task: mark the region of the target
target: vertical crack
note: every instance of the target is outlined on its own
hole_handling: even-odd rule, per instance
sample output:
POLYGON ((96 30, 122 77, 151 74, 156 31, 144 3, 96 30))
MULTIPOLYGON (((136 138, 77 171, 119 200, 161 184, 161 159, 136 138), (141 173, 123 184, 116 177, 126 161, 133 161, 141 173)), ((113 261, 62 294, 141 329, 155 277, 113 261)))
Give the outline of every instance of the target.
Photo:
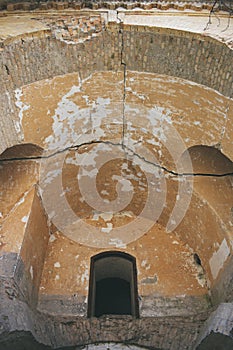
POLYGON ((10 71, 7 65, 4 65, 8 76, 9 74, 10 76, 10 71))
POLYGON ((121 144, 122 142, 122 147, 124 150, 126 146, 125 142, 126 130, 127 125, 126 124, 125 110, 126 94, 126 63, 125 63, 123 58, 124 50, 124 36, 123 21, 119 16, 119 11, 117 11, 117 18, 119 25, 119 33, 121 37, 121 44, 120 59, 120 63, 122 67, 123 65, 123 80, 124 78, 123 85, 123 96, 122 115, 122 137, 121 144))

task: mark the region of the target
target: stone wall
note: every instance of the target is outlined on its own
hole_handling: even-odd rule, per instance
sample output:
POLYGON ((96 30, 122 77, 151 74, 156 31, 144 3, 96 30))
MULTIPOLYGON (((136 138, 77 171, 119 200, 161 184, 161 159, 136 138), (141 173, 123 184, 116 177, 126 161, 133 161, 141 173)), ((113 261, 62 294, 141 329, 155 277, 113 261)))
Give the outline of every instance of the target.
POLYGON ((199 331, 208 315, 204 313, 198 316, 180 317, 168 317, 134 319, 128 316, 109 317, 105 316, 100 318, 85 319, 76 317, 53 316, 31 311, 26 305, 16 300, 10 300, 8 304, 5 298, 4 306, 0 316, 1 323, 0 342, 0 347, 4 348, 10 341, 12 334, 14 340, 14 332, 18 330, 22 332, 31 332, 38 342, 56 348, 62 347, 77 346, 88 344, 106 342, 122 342, 126 344, 135 344, 153 349, 163 349, 176 350, 191 349, 197 337, 199 331), (18 314, 16 319, 14 314, 18 314))
MULTIPOLYGON (((230 62, 232 58, 232 52, 227 45, 203 36, 180 31, 110 23, 99 30, 96 37, 91 32, 81 38, 77 35, 68 37, 55 35, 56 26, 33 34, 26 34, 2 41, 0 55, 0 110, 1 114, 0 129, 1 150, 23 141, 23 135, 18 118, 22 118, 22 114, 18 114, 17 106, 25 110, 27 105, 15 105, 15 92, 19 98, 21 91, 21 87, 35 82, 69 73, 77 72, 81 81, 96 71, 120 71, 133 70, 157 73, 187 79, 214 89, 227 96, 232 96, 232 78, 230 62)), ((37 340, 54 348, 65 346, 81 346, 85 344, 106 341, 123 341, 129 344, 135 343, 147 347, 166 349, 191 349, 204 322, 208 316, 208 312, 200 313, 209 306, 207 298, 153 298, 153 304, 150 298, 145 298, 141 304, 142 318, 137 320, 130 317, 103 317, 99 319, 87 319, 79 316, 85 313, 85 300, 78 301, 82 307, 81 311, 73 310, 74 302, 77 306, 77 299, 45 298, 40 300, 40 311, 32 311, 25 302, 32 296, 36 298, 43 265, 48 237, 46 218, 40 206, 40 200, 36 198, 33 205, 34 206, 23 244, 22 258, 16 253, 9 253, 0 257, 2 281, 0 294, 2 307, 0 314, 0 346, 4 348, 12 335, 16 331, 30 332, 37 340), (170 306, 170 314, 165 316, 164 305, 170 306), (51 315, 56 308, 61 310, 61 315, 51 315), (194 306, 198 316, 190 315, 194 306), (44 235, 44 241, 39 239, 38 232, 44 235), (42 220, 37 220, 37 213, 41 214, 42 220), (12 261, 11 269, 5 262, 12 261), (72 315, 64 317, 64 313, 72 315), (41 221, 43 226, 41 231, 41 221)), ((232 279, 227 279, 227 288, 231 288, 232 279)), ((221 289, 225 286, 222 282, 218 293, 222 294, 221 289)), ((66 23, 71 23, 69 17, 66 23)))
MULTIPOLYGON (((161 311, 169 303, 174 306, 169 315, 157 317, 144 317, 140 319, 136 319, 129 316, 105 316, 89 319, 78 316, 69 309, 70 315, 64 316, 68 312, 65 308, 66 300, 60 300, 61 305, 51 303, 51 297, 48 304, 44 304, 44 309, 36 310, 29 306, 28 287, 33 287, 30 276, 25 269, 24 264, 18 254, 7 253, 0 258, 1 285, 0 290, 0 349, 43 349, 57 348, 80 347, 87 344, 106 342, 122 342, 129 345, 135 344, 153 349, 177 350, 190 349, 195 342, 199 332, 210 312, 204 309, 201 299, 199 299, 200 314, 196 315, 188 315, 184 313, 185 307, 190 309, 195 302, 193 298, 183 298, 177 299, 157 298, 157 306, 161 311), (61 313, 57 315, 57 307, 61 308, 61 313), (173 310, 177 311, 176 315, 172 315, 173 310)), ((77 301, 74 297, 70 302, 77 313, 77 301)))
MULTIPOLYGON (((9 240, 1 250, 0 259, 0 277, 3 290, 0 291, 0 295, 8 295, 9 299, 14 300, 16 299, 27 303, 30 307, 34 307, 37 303, 38 293, 44 261, 48 240, 48 235, 47 218, 45 215, 36 191, 33 190, 30 214, 27 218, 24 216, 26 222, 25 231, 22 238, 15 247, 9 244, 9 240)), ((10 230, 1 230, 3 240, 7 240, 7 237, 12 235, 16 237, 14 241, 17 241, 17 229, 15 233, 13 228, 10 230)), ((10 219, 11 223, 11 228, 15 225, 14 221, 10 219)), ((14 214, 15 218, 19 215, 16 211, 14 214)), ((19 228, 19 217, 16 224, 19 228)))
POLYGON ((229 49, 223 44, 212 39, 189 33, 172 30, 132 26, 125 26, 123 34, 124 47, 123 56, 123 60, 126 64, 128 69, 140 71, 153 72, 184 78, 209 87, 219 91, 224 95, 231 97, 233 89, 233 82, 230 62, 232 61, 233 55, 233 51, 229 49))
POLYGON ((16 107, 13 102, 15 89, 33 82, 63 74, 74 72, 79 72, 81 78, 85 78, 93 72, 103 70, 119 70, 125 66, 130 70, 152 72, 180 77, 205 85, 217 90, 227 96, 232 96, 233 78, 230 70, 233 51, 224 44, 210 38, 186 32, 140 26, 123 26, 112 23, 103 32, 98 32, 98 36, 91 37, 76 44, 68 44, 63 41, 55 39, 49 30, 16 37, 2 42, 2 47, 0 53, 0 65, 1 81, 0 88, 1 110, 0 133, 5 132, 0 135, 1 143, 0 149, 3 150, 21 141, 22 136, 17 126, 16 115, 16 107))
POLYGON ((221 349, 228 350, 232 349, 233 345, 233 335, 232 337, 233 329, 233 303, 221 303, 217 309, 213 312, 205 323, 198 337, 196 344, 196 349, 201 350, 221 349))
POLYGON ((232 302, 233 298, 233 260, 232 256, 228 259, 230 260, 226 267, 222 272, 215 282, 212 288, 212 300, 213 304, 217 305, 222 302, 232 302))
POLYGON ((106 8, 111 10, 116 9, 120 7, 130 10, 136 7, 146 10, 155 9, 163 10, 174 9, 183 11, 184 10, 191 10, 200 11, 204 9, 211 10, 212 7, 211 0, 201 0, 197 1, 193 0, 180 0, 179 2, 172 0, 164 1, 162 0, 152 1, 134 2, 133 0, 121 1, 110 1, 112 0, 103 1, 99 0, 91 1, 86 0, 82 1, 60 1, 58 2, 45 0, 45 1, 32 1, 25 2, 18 0, 0 0, 0 9, 6 9, 9 11, 18 11, 23 10, 25 11, 38 9, 43 10, 47 10, 51 9, 62 10, 69 8, 78 9, 86 8, 90 8, 95 10, 101 8, 106 8))

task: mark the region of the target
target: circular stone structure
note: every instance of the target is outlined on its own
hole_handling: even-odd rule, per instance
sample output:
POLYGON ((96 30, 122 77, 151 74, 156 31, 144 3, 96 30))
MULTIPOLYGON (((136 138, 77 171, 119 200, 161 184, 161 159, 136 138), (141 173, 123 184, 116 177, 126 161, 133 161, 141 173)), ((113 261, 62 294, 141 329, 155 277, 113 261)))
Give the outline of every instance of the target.
POLYGON ((211 349, 215 346, 232 350, 233 308, 233 235, 233 127, 232 25, 227 12, 218 11, 219 21, 210 15, 211 2, 157 2, 142 3, 74 3, 62 2, 28 3, 0 3, 0 77, 1 81, 0 176, 0 280, 0 348, 7 349, 182 349, 211 349))

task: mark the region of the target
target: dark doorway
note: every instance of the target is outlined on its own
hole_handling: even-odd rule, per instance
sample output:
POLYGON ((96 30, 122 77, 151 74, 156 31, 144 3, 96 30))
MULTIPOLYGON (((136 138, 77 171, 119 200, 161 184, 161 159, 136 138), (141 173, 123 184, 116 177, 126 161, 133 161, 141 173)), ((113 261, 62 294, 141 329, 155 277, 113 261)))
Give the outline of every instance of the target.
POLYGON ((136 267, 136 259, 132 256, 128 254, 120 252, 110 251, 112 252, 105 252, 92 257, 91 264, 88 304, 88 317, 99 317, 103 315, 131 315, 135 317, 139 317, 138 304, 137 284, 136 267))
POLYGON ((95 316, 98 317, 104 314, 131 314, 131 302, 130 287, 130 283, 120 278, 106 278, 101 280, 96 283, 96 291, 95 312, 95 316))

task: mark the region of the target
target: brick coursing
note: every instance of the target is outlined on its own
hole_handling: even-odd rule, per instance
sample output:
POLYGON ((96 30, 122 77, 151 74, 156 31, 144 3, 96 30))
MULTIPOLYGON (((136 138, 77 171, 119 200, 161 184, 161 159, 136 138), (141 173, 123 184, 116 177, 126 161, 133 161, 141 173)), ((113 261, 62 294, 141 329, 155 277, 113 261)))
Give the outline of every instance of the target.
POLYGON ((15 105, 15 99, 14 92, 16 88, 44 79, 73 72, 79 72, 81 79, 85 78, 93 72, 98 71, 111 70, 116 71, 122 69, 123 62, 128 70, 151 72, 169 75, 187 79, 214 89, 227 96, 232 96, 233 88, 233 77, 231 73, 231 64, 233 57, 233 51, 226 45, 211 38, 192 33, 139 26, 121 26, 115 23, 110 24, 96 36, 90 36, 81 42, 69 44, 62 40, 56 39, 51 31, 47 30, 6 40, 1 44, 0 59, 0 127, 1 151, 17 143, 23 142, 22 134, 16 132, 15 124, 18 119, 18 111, 15 105))

